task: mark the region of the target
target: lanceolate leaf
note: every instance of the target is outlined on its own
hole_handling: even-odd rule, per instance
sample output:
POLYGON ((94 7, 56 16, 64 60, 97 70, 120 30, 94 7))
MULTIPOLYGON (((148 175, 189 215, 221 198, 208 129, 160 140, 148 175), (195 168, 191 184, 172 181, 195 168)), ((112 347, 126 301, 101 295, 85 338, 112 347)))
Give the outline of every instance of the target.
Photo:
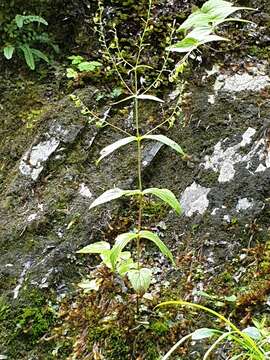
POLYGON ((9 60, 10 59, 12 58, 15 48, 13 47, 15 46, 9 45, 5 47, 4 48, 4 54, 5 58, 9 60))
POLYGON ((233 13, 239 10, 253 10, 252 8, 246 7, 237 7, 233 6, 233 4, 229 2, 221 0, 209 0, 202 6, 201 10, 203 13, 207 13, 213 17, 211 18, 220 18, 224 19, 231 15, 233 13))
POLYGON ((181 213, 181 207, 179 202, 175 196, 170 190, 166 189, 152 188, 150 188, 143 191, 143 194, 152 194, 158 197, 168 204, 179 214, 181 213))
POLYGON ((137 99, 146 100, 150 100, 163 103, 164 101, 161 99, 155 96, 146 94, 140 94, 142 95, 138 95, 137 98, 137 99))
POLYGON ((123 196, 130 196, 137 195, 141 193, 140 190, 123 190, 118 188, 114 188, 106 191, 93 202, 89 208, 90 209, 102 204, 119 198, 123 196))
POLYGON ((168 51, 184 53, 192 51, 198 46, 199 46, 200 42, 197 40, 193 38, 188 37, 186 38, 185 38, 181 41, 165 49, 168 51))
POLYGON ((132 99, 135 98, 135 95, 130 95, 132 96, 129 96, 118 101, 112 104, 113 105, 117 105, 118 104, 132 99))
POLYGON ((152 277, 152 273, 150 269, 144 268, 142 268, 138 270, 130 270, 127 274, 132 286, 137 293, 143 293, 147 291, 150 285, 152 277))
POLYGON ((106 251, 110 249, 110 245, 109 243, 104 241, 100 241, 89 245, 83 248, 76 252, 78 253, 89 254, 89 253, 92 254, 96 253, 97 254, 101 254, 106 251))
POLYGON ((185 154, 181 147, 174 141, 163 135, 145 135, 141 137, 143 138, 141 139, 149 139, 158 141, 165 144, 173 149, 181 155, 184 156, 185 154))
POLYGON ((245 21, 245 20, 234 18, 227 18, 233 13, 239 10, 252 10, 251 8, 243 7, 235 7, 229 2, 221 0, 208 0, 202 7, 191 14, 182 24, 178 30, 188 33, 184 39, 177 43, 167 48, 168 51, 178 52, 182 53, 186 52, 190 53, 198 47, 203 44, 214 41, 221 41, 228 40, 214 34, 216 26, 228 21, 245 21))
POLYGON ((174 261, 173 256, 171 252, 158 236, 154 233, 150 231, 144 230, 139 233, 140 238, 144 238, 149 240, 155 243, 155 245, 159 248, 163 255, 164 255, 170 259, 173 264, 174 264, 174 261))
POLYGON ((179 30, 184 30, 186 31, 195 28, 207 25, 211 25, 212 28, 221 23, 229 16, 233 13, 239 10, 245 10, 243 9, 252 10, 251 8, 243 7, 235 7, 229 2, 221 0, 209 0, 203 5, 201 9, 199 9, 189 16, 187 20, 180 26, 179 30))
POLYGON ((34 59, 33 54, 30 48, 27 44, 25 44, 20 46, 20 49, 23 51, 25 60, 28 66, 31 70, 34 70, 35 68, 35 63, 34 59))
POLYGON ((41 51, 37 49, 31 49, 32 54, 33 54, 37 57, 43 60, 48 63, 49 63, 49 60, 47 56, 41 51))
POLYGON ((111 251, 111 262, 114 269, 115 267, 120 255, 122 252, 122 251, 129 242, 136 238, 138 238, 138 234, 136 233, 123 233, 125 234, 118 235, 116 239, 115 245, 113 247, 111 251))
POLYGON ((109 145, 101 150, 100 155, 101 155, 97 162, 97 163, 101 161, 102 159, 110 154, 119 148, 130 143, 131 142, 136 141, 137 138, 135 136, 131 136, 119 140, 110 145, 109 145))

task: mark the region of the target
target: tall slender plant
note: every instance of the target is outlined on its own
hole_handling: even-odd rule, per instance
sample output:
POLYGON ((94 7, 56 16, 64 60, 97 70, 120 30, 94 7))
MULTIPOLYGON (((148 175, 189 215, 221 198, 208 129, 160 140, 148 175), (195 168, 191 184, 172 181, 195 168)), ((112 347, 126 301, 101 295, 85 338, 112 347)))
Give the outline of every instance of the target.
POLYGON ((220 41, 225 39, 215 34, 216 27, 228 20, 241 21, 241 20, 228 18, 233 12, 245 8, 235 7, 227 1, 217 0, 209 0, 199 9, 192 14, 180 27, 177 31, 184 31, 184 38, 176 44, 172 44, 176 29, 174 22, 171 28, 170 41, 163 65, 157 76, 147 88, 142 88, 139 81, 138 74, 143 68, 145 72, 149 69, 149 65, 141 63, 142 55, 145 45, 145 39, 150 26, 152 0, 149 0, 147 15, 143 31, 139 38, 138 45, 138 50, 133 64, 124 58, 119 47, 116 29, 113 29, 115 40, 116 56, 106 41, 103 20, 103 7, 100 1, 99 6, 100 13, 97 19, 99 27, 100 38, 106 54, 119 78, 128 93, 127 97, 114 104, 126 101, 133 101, 133 117, 136 133, 132 134, 107 122, 106 123, 127 136, 102 149, 97 163, 121 147, 131 143, 136 144, 137 158, 137 173, 138 185, 137 189, 125 190, 118 188, 113 188, 104 192, 91 204, 90 209, 100 205, 122 197, 136 197, 138 201, 138 215, 135 230, 118 235, 112 248, 108 242, 103 241, 90 244, 77 252, 87 254, 99 254, 102 260, 112 271, 124 276, 126 275, 137 294, 142 294, 147 291, 152 279, 152 270, 142 265, 142 240, 148 240, 154 243, 165 256, 174 264, 173 254, 155 232, 143 229, 144 197, 153 195, 160 199, 170 206, 177 214, 181 214, 181 206, 175 195, 169 190, 165 188, 160 189, 155 187, 144 189, 142 178, 142 143, 151 140, 160 142, 168 146, 175 151, 182 157, 186 155, 181 146, 166 136, 159 134, 154 134, 163 124, 171 122, 171 115, 159 124, 145 133, 141 133, 141 118, 139 102, 144 101, 154 101, 163 104, 162 100, 149 92, 156 86, 165 70, 170 52, 186 53, 176 66, 171 78, 175 77, 175 74, 182 71, 191 53, 197 50, 199 46, 212 41, 220 41), (128 244, 133 241, 136 243, 136 250, 135 259, 133 259, 131 253, 124 250, 128 244), (129 82, 125 80, 119 68, 123 65, 128 68, 129 82))

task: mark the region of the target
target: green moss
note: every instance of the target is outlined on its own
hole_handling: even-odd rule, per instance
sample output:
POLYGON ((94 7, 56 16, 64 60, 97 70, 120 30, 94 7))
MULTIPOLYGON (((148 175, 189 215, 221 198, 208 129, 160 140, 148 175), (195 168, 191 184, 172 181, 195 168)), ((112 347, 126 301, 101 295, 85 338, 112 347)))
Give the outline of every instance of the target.
POLYGON ((9 314, 10 310, 10 306, 7 302, 3 297, 0 297, 0 323, 1 323, 8 319, 9 314))
POLYGON ((24 112, 20 113, 19 117, 21 118, 27 129, 32 129, 37 124, 40 117, 44 112, 45 111, 44 108, 42 109, 32 109, 28 112, 24 112))
MULTIPOLYGON (((54 310, 47 298, 40 290, 27 287, 22 290, 20 298, 24 300, 16 304, 9 303, 5 298, 0 298, 0 320, 1 324, 0 333, 0 347, 3 352, 12 359, 20 359, 25 358, 21 355, 25 352, 30 353, 34 349, 38 348, 38 341, 53 325, 56 319, 54 310)), ((42 344, 46 353, 52 344, 46 345, 42 344)), ((50 358, 48 355, 46 359, 50 358)))
POLYGON ((18 319, 17 326, 17 337, 21 334, 26 335, 31 343, 35 343, 42 335, 46 333, 50 327, 53 321, 53 315, 51 310, 46 306, 41 308, 37 307, 28 307, 24 308, 21 314, 18 319))
POLYGON ((251 56, 254 56, 258 58, 259 59, 269 59, 270 51, 270 47, 264 47, 253 45, 249 47, 248 51, 251 56))
POLYGON ((130 350, 128 344, 127 339, 122 331, 111 327, 110 328, 104 327, 94 327, 93 329, 91 326, 88 334, 89 348, 89 352, 91 352, 93 347, 95 343, 104 344, 102 347, 102 352, 106 359, 128 359, 130 350))
POLYGON ((150 329, 154 332, 159 335, 163 335, 169 331, 169 325, 167 321, 166 320, 164 321, 156 321, 150 324, 150 329))

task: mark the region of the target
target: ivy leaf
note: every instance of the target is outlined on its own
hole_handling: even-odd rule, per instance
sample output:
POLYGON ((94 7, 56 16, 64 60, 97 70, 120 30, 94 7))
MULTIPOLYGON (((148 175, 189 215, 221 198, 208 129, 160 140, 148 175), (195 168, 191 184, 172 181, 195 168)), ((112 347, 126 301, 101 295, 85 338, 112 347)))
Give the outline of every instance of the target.
POLYGON ((149 240, 153 242, 158 247, 162 254, 170 259, 173 264, 175 264, 173 256, 171 252, 168 248, 162 241, 158 236, 158 235, 150 231, 144 230, 143 230, 139 232, 139 234, 140 238, 144 238, 149 240))
POLYGON ((77 253, 88 254, 101 254, 106 251, 109 250, 110 250, 110 245, 109 243, 104 241, 99 241, 101 242, 98 242, 88 245, 81 249, 77 251, 77 253))
POLYGON ((119 148, 130 143, 131 142, 135 141, 138 139, 134 136, 130 136, 119 140, 110 145, 109 145, 101 150, 100 155, 101 155, 97 162, 98 163, 104 158, 119 148))
POLYGON ((123 190, 118 188, 114 188, 106 191, 101 195, 93 202, 89 208, 90 209, 102 204, 119 198, 123 196, 130 196, 137 195, 141 193, 140 190, 123 190))
POLYGON ((7 45, 9 46, 4 47, 4 50, 3 48, 5 58, 9 60, 11 59, 15 50, 15 47, 11 45, 7 45))
POLYGON ((153 194, 161 199, 168 204, 175 210, 177 214, 181 214, 181 207, 179 202, 175 196, 170 190, 166 189, 152 188, 150 188, 143 191, 143 194, 153 194))
POLYGON ((138 233, 124 233, 117 236, 116 239, 115 245, 113 247, 111 251, 111 262, 114 269, 116 266, 116 264, 119 259, 120 255, 122 252, 122 251, 129 242, 136 238, 138 238, 138 233))
POLYGON ((137 293, 145 293, 148 289, 150 285, 152 278, 152 271, 146 268, 142 268, 138 270, 131 270, 127 273, 129 281, 130 281, 132 286, 137 293))
POLYGON ((170 147, 181 155, 184 156, 185 154, 181 147, 174 141, 163 135, 146 135, 142 136, 142 139, 149 139, 158 141, 165 144, 166 145, 170 147))

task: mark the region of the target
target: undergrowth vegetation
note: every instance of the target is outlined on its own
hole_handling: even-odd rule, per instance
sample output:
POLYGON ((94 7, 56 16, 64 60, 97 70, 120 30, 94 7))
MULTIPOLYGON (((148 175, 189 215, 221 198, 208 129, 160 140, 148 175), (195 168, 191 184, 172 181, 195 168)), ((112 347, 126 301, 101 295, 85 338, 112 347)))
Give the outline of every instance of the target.
MULTIPOLYGON (((105 126, 109 126, 126 136, 101 150, 97 165, 105 158, 120 148, 133 143, 136 150, 137 166, 137 181, 138 187, 134 189, 113 188, 104 192, 91 204, 90 209, 123 197, 134 199, 138 210, 137 219, 128 232, 117 235, 114 244, 104 241, 97 242, 89 245, 77 252, 81 254, 99 254, 102 266, 79 284, 86 292, 103 292, 105 280, 110 276, 110 286, 114 284, 123 288, 127 285, 126 279, 135 292, 136 304, 135 318, 139 327, 144 325, 148 326, 149 322, 144 323, 142 319, 145 299, 150 299, 152 294, 148 292, 154 279, 153 269, 146 262, 144 242, 149 241, 155 244, 162 254, 171 262, 172 266, 176 266, 172 252, 161 239, 158 233, 151 230, 144 224, 145 204, 145 199, 156 197, 170 207, 180 216, 181 206, 177 198, 168 188, 144 188, 142 173, 142 154, 144 143, 150 140, 158 142, 171 148, 185 161, 190 158, 178 143, 157 131, 164 125, 173 126, 175 112, 181 106, 183 83, 179 82, 179 75, 183 74, 187 66, 189 58, 195 55, 202 46, 208 43, 228 40, 216 34, 218 27, 228 21, 246 21, 239 18, 229 17, 236 11, 250 8, 240 7, 235 7, 227 1, 217 0, 209 0, 200 8, 195 11, 176 29, 175 21, 169 26, 170 32, 163 64, 153 79, 147 76, 148 71, 153 72, 153 67, 142 61, 142 54, 145 50, 149 51, 149 45, 146 40, 152 26, 151 21, 152 0, 150 0, 147 14, 142 32, 139 36, 135 48, 138 50, 128 57, 121 47, 115 25, 110 31, 113 33, 113 40, 108 46, 106 38, 106 29, 103 18, 104 5, 99 1, 99 12, 95 20, 106 60, 110 62, 112 67, 107 69, 118 75, 126 96, 111 105, 118 105, 124 102, 132 102, 132 114, 135 133, 130 132, 123 128, 112 124, 107 120, 105 126), (155 89, 159 86, 160 80, 164 73, 169 73, 169 82, 178 82, 178 99, 171 115, 162 120, 159 124, 150 129, 141 124, 140 102, 145 101, 155 102, 158 112, 164 102, 162 98, 157 96, 155 89), (167 66, 171 52, 183 54, 181 60, 177 62, 173 70, 169 72, 167 66), (175 43, 175 38, 182 34, 182 38, 175 43)), ((204 359, 208 359, 221 342, 227 340, 236 344, 242 351, 234 353, 230 359, 242 359, 249 358, 262 360, 267 358, 268 351, 267 344, 268 334, 258 329, 259 323, 254 327, 249 327, 242 331, 220 314, 201 305, 178 301, 179 304, 186 305, 207 311, 223 321, 229 326, 229 330, 224 332, 219 330, 205 328, 199 329, 181 339, 162 359, 166 360, 188 337, 194 340, 219 336, 205 354, 204 359)), ((158 320, 159 326, 153 326, 161 334, 167 331, 166 321, 158 320)), ((109 315, 109 321, 116 321, 118 312, 109 315)), ((86 113, 93 115, 89 109, 85 109, 86 113)), ((103 121, 94 115, 98 123, 103 121)), ((116 305, 118 300, 113 300, 116 305)), ((156 354, 154 358, 161 356, 156 354)))
POLYGON ((48 24, 46 20, 40 16, 34 15, 20 15, 18 13, 12 21, 4 26, 4 34, 3 55, 8 60, 12 59, 16 51, 20 57, 22 55, 27 65, 31 70, 35 70, 37 60, 42 60, 49 64, 49 58, 44 52, 36 48, 37 45, 50 45, 57 52, 59 51, 57 46, 52 41, 46 31, 42 31, 42 26, 47 26, 48 24))
MULTIPOLYGON (((74 360, 78 359, 195 360, 219 359, 238 360, 268 360, 270 353, 269 319, 259 317, 269 295, 269 246, 246 249, 245 257, 235 258, 213 276, 206 273, 202 258, 204 242, 200 228, 207 224, 206 216, 201 222, 184 223, 179 195, 175 190, 182 188, 180 170, 173 194, 174 180, 164 172, 161 179, 145 166, 145 154, 147 149, 158 149, 158 153, 151 165, 170 156, 184 167, 194 167, 192 141, 185 141, 180 128, 179 135, 172 128, 181 125, 188 127, 190 118, 183 113, 186 106, 191 116, 193 98, 189 75, 201 77, 195 66, 205 54, 214 53, 219 46, 226 52, 227 37, 235 38, 234 22, 248 23, 241 18, 240 10, 251 10, 246 7, 219 0, 198 1, 200 8, 194 7, 192 14, 184 21, 186 6, 179 2, 185 11, 173 14, 168 8, 173 5, 153 0, 137 1, 100 0, 93 5, 97 12, 87 25, 94 23, 95 37, 101 45, 96 52, 74 43, 62 57, 69 60, 63 65, 52 64, 65 90, 77 109, 68 120, 72 127, 72 121, 79 113, 78 130, 74 153, 65 143, 55 155, 56 163, 52 162, 44 171, 56 173, 59 162, 66 168, 60 172, 64 182, 63 190, 54 189, 55 202, 48 218, 38 229, 41 241, 36 236, 35 224, 24 228, 19 239, 29 251, 39 244, 47 257, 65 243, 67 232, 74 252, 78 249, 76 258, 68 248, 68 271, 62 263, 65 254, 59 257, 62 270, 54 269, 58 281, 65 277, 60 271, 74 273, 74 283, 77 289, 77 266, 83 268, 84 277, 79 284, 80 289, 71 294, 64 281, 57 288, 45 283, 41 300, 35 302, 39 295, 33 293, 30 300, 13 313, 7 299, 0 297, 0 321, 6 330, 1 343, 17 344, 8 352, 0 350, 0 358, 24 356, 34 358, 74 360), (93 195, 85 184, 81 184, 88 192, 85 199, 78 192, 79 181, 89 181, 88 176, 96 167, 98 176, 104 169, 106 185, 98 182, 93 185, 97 194, 89 209, 93 218, 100 219, 99 207, 105 205, 104 214, 109 214, 110 220, 102 229, 88 228, 87 219, 75 201, 88 207, 93 195), (121 156, 126 157, 123 183, 119 184, 109 173, 121 156), (240 283, 234 282, 234 267, 239 267, 243 258, 246 269, 240 283), (183 236, 167 224, 175 215, 187 233, 183 236), (123 205, 116 214, 105 206, 115 200, 123 205), (97 235, 95 242, 80 249, 88 235, 92 232, 97 235), (171 15, 161 25, 157 20, 162 14, 162 6, 171 15), (91 101, 78 89, 90 84, 83 89, 90 92, 91 101), (95 139, 94 150, 89 157, 89 149, 95 139), (52 228, 48 236, 43 229, 48 226, 52 228), (112 141, 101 135, 102 129, 112 141), (57 245, 52 244, 57 234, 57 245), (55 231, 60 218, 61 226, 55 231), (52 243, 43 242, 45 238, 52 243)), ((40 60, 51 63, 47 52, 50 46, 57 50, 45 30, 47 22, 42 16, 18 15, 5 25, 1 50, 7 61, 18 55, 33 71, 40 60)), ((48 116, 41 117, 46 110, 40 105, 30 111, 22 109, 18 117, 28 131, 34 131, 41 121, 43 130, 48 116)), ((32 191, 39 196, 38 207, 43 213, 43 192, 54 176, 49 175, 32 191)), ((30 292, 27 272, 20 291, 30 292)), ((238 227, 240 233, 239 219, 235 217, 224 227, 238 227)), ((217 182, 217 173, 209 172, 210 186, 217 182)), ((11 287, 15 289, 17 277, 13 274, 11 287)), ((52 94, 51 90, 43 93, 48 99, 52 94)), ((6 272, 13 270, 9 263, 6 272)), ((207 142, 213 134, 210 130, 207 142)))

